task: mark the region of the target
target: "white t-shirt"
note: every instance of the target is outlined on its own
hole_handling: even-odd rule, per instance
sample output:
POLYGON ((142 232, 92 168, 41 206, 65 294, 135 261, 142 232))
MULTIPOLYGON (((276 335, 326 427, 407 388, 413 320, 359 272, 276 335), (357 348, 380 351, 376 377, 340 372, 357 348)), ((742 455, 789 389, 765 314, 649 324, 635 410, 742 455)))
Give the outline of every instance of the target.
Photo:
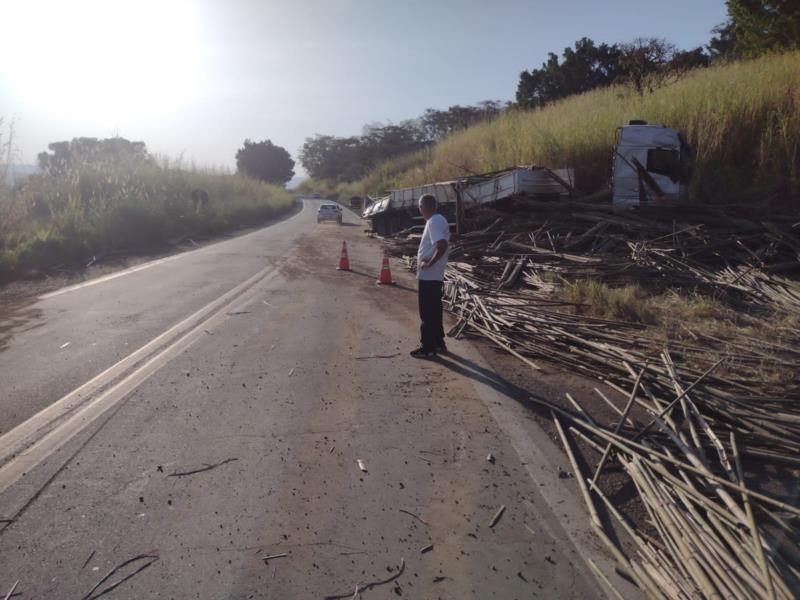
MULTIPOLYGON (((450 234, 449 227, 446 219, 443 215, 436 213, 429 219, 426 222, 420 243, 417 256, 418 264, 424 260, 430 259, 434 255, 436 243, 441 240, 449 241, 450 234)), ((444 253, 433 265, 426 269, 417 268, 417 279, 422 280, 429 280, 442 281, 447 263, 449 248, 444 253)))

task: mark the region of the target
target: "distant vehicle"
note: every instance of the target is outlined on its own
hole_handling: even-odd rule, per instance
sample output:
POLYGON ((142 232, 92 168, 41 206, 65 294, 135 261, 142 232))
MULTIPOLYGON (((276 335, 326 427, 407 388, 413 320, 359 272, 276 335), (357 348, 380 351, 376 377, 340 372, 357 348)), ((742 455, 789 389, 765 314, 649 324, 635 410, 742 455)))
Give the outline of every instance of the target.
POLYGON ((338 205, 332 204, 323 204, 319 206, 317 217, 317 223, 321 223, 323 221, 336 221, 340 226, 342 223, 342 216, 341 209, 338 205))
POLYGON ((613 161, 612 187, 613 193, 613 205, 615 209, 629 208, 654 202, 677 202, 686 201, 688 194, 688 185, 691 174, 690 150, 683 137, 678 131, 667 127, 636 120, 630 121, 629 125, 618 128, 613 161))
POLYGON ((363 207, 363 198, 356 196, 350 197, 350 208, 354 210, 361 210, 363 207))
POLYGON ((312 193, 309 198, 318 199, 320 198, 320 194, 318 193, 312 193))

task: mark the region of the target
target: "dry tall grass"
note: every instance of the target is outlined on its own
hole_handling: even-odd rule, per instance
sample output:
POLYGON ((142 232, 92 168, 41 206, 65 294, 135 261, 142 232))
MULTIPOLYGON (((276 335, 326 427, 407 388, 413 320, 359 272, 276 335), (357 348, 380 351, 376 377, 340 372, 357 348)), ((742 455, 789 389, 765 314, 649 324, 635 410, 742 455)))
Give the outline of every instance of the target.
POLYGON ((695 197, 727 201, 755 195, 800 196, 800 53, 796 52, 697 70, 678 81, 642 96, 621 85, 575 96, 535 111, 511 111, 490 122, 482 123, 454 135, 437 144, 432 150, 388 161, 362 181, 329 189, 346 193, 361 194, 443 180, 473 172, 492 171, 519 164, 536 164, 554 167, 575 167, 578 171, 578 186, 588 193, 597 190, 609 181, 615 129, 634 118, 664 124, 684 132, 695 153, 695 173, 692 192, 695 197))
POLYGON ((208 170, 187 169, 163 159, 159 165, 156 161, 135 162, 112 166, 83 165, 59 176, 45 174, 32 176, 12 189, 6 188, 0 195, 0 281, 28 272, 78 265, 97 255, 119 252, 139 252, 156 248, 181 237, 214 234, 233 227, 251 224, 289 209, 293 197, 282 188, 265 184, 245 177, 208 170))

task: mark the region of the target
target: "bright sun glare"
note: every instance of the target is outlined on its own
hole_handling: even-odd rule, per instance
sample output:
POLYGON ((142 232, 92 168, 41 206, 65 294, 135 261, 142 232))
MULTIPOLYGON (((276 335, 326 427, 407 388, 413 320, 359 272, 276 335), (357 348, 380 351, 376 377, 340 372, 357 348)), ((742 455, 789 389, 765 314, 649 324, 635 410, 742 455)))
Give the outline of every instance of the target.
POLYGON ((29 104, 44 108, 52 115, 114 119, 121 116, 148 116, 177 110, 194 91, 197 81, 200 45, 197 23, 191 2, 182 0, 48 0, 35 2, 13 1, 4 4, 4 21, 9 24, 0 39, 3 69, 14 94, 29 104))

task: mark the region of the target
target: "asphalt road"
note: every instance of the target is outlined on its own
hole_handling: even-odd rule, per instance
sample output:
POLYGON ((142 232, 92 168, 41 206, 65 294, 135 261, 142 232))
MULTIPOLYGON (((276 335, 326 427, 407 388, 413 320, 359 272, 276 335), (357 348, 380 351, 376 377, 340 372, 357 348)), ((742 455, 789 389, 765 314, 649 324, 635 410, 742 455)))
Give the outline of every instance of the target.
POLYGON ((364 598, 604 598, 585 560, 604 561, 582 528, 585 519, 560 482, 543 440, 466 343, 452 342, 450 357, 424 362, 407 356, 417 339, 416 295, 411 277, 393 264, 396 287, 375 286, 381 249, 351 212, 344 226, 315 222, 316 201, 306 201, 301 213, 263 230, 45 296, 32 304, 4 308, 0 329, 0 596, 19 579, 16 598, 299 598, 352 597, 359 588, 364 598), (336 271, 342 239, 347 240, 353 272, 336 271))

